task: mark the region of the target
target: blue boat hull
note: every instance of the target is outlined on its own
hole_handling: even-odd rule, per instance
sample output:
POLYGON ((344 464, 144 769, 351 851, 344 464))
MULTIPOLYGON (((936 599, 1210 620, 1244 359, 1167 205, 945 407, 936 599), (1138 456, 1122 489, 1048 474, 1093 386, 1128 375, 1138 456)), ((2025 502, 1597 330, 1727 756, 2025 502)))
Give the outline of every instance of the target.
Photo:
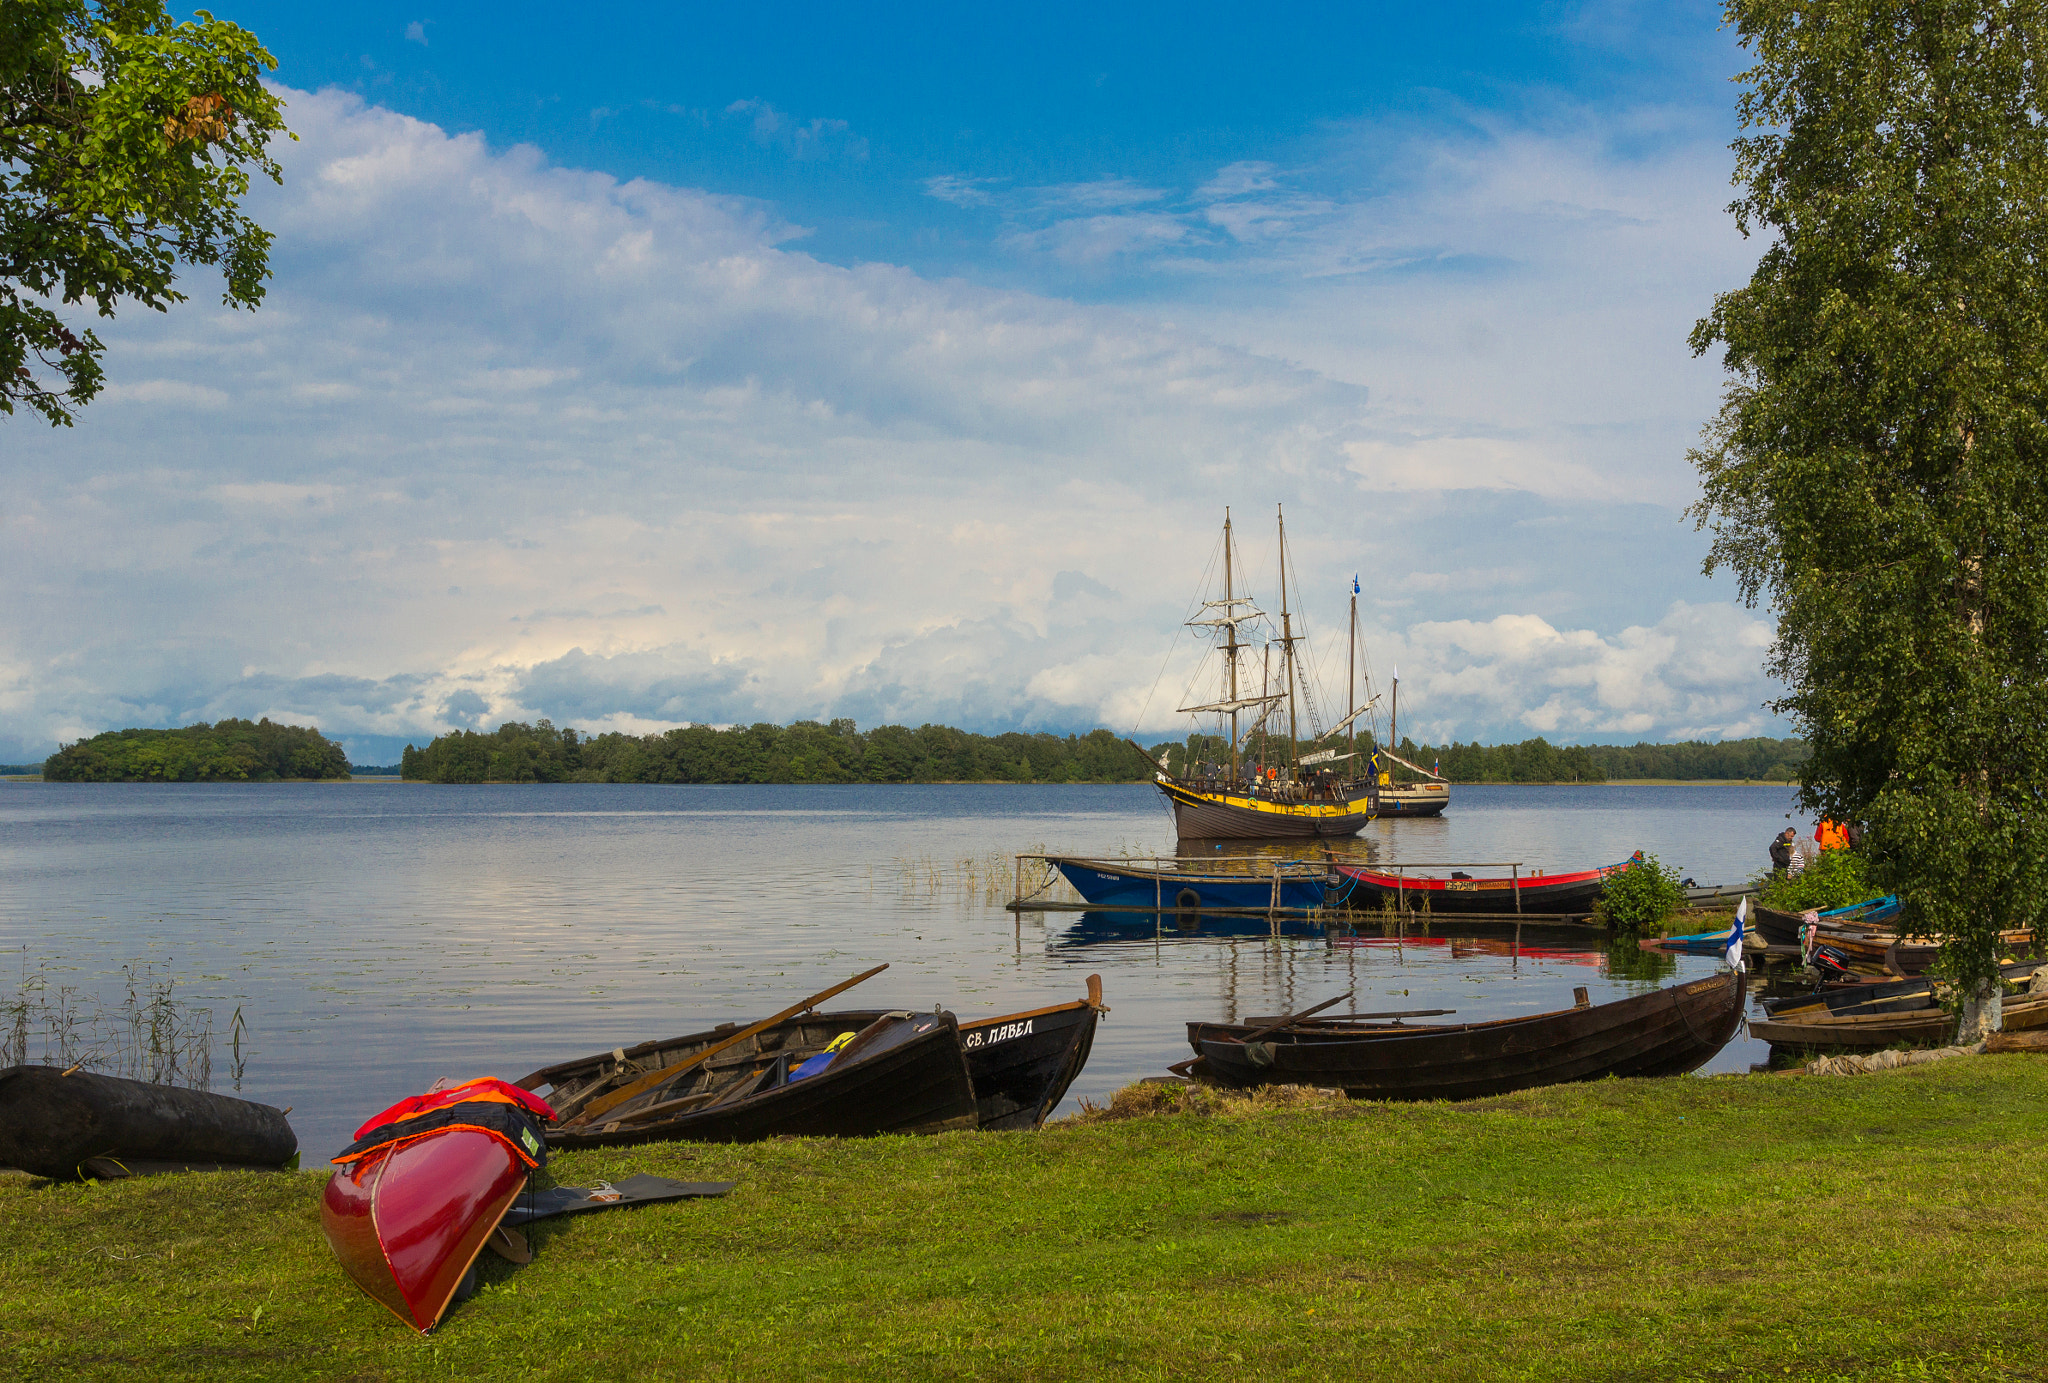
MULTIPOLYGON (((1245 876, 1242 882, 1199 874, 1155 874, 1149 871, 1122 871, 1059 861, 1056 866, 1069 883, 1090 905, 1173 909, 1187 906, 1183 892, 1194 892, 1197 908, 1265 910, 1272 906, 1273 884, 1271 877, 1245 876)), ((1317 908, 1324 903, 1325 885, 1320 877, 1282 877, 1279 906, 1290 909, 1317 908)))

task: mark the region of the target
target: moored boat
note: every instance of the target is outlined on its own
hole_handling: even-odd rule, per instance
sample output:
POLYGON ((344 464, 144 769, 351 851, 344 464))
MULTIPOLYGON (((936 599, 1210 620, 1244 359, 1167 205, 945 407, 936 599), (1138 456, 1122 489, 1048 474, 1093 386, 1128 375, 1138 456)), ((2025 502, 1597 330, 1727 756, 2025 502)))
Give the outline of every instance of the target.
POLYGON ((334 1159, 337 1169, 322 1193, 322 1230, 346 1273, 365 1293, 423 1334, 438 1323, 476 1258, 546 1154, 537 1122, 553 1115, 546 1103, 499 1080, 484 1079, 410 1098, 370 1118, 357 1130, 356 1141, 334 1159))
POLYGON ((1259 1026, 1190 1022, 1188 1040, 1200 1059, 1196 1072, 1229 1085, 1300 1084, 1342 1088, 1355 1097, 1378 1099, 1467 1099, 1558 1083, 1615 1077, 1675 1075, 1695 1070, 1721 1050, 1740 1028, 1746 989, 1745 975, 1734 971, 1613 1002, 1523 1017, 1456 1025, 1336 1022, 1295 1024, 1260 1037, 1259 1026))
POLYGON ((1381 818, 1426 817, 1441 815, 1449 804, 1449 785, 1444 783, 1383 784, 1378 793, 1377 815, 1381 818))
MULTIPOLYGON (((1812 917, 1824 928, 1853 926, 1866 931, 1889 930, 1901 910, 1897 895, 1887 895, 1853 904, 1815 912, 1812 917)), ((1759 906, 1754 910, 1753 919, 1757 931, 1769 945, 1801 945, 1801 934, 1806 919, 1805 914, 1786 912, 1759 906)))
POLYGON ((18 1065, 0 1070, 0 1164, 51 1178, 107 1177, 186 1169, 277 1170, 295 1159, 298 1142, 282 1110, 229 1096, 44 1065, 18 1065))
POLYGON ((1100 975, 1087 977, 1087 997, 1083 1000, 963 1023, 958 1028, 974 1089, 979 1127, 985 1131, 1037 1128, 1055 1109, 1088 1060, 1097 1023, 1107 1008, 1102 1004, 1100 975))
POLYGON ((1590 911, 1600 896, 1606 877, 1631 863, 1624 861, 1609 866, 1563 873, 1475 877, 1456 872, 1447 874, 1374 869, 1346 864, 1333 865, 1338 878, 1331 891, 1329 906, 1365 910, 1389 907, 1438 913, 1574 913, 1590 911))
MULTIPOLYGON (((1379 789, 1374 772, 1360 774, 1355 736, 1336 742, 1370 706, 1356 707, 1326 732, 1318 727, 1316 703, 1297 658, 1296 613, 1289 608, 1288 556, 1283 517, 1279 524, 1280 617, 1276 631, 1250 595, 1238 593, 1233 526, 1226 510, 1222 542, 1222 599, 1202 601, 1200 615, 1188 626, 1213 631, 1222 664, 1217 699, 1178 708, 1183 714, 1219 716, 1228 728, 1219 762, 1186 764, 1173 773, 1162 762, 1154 780, 1167 799, 1180 837, 1230 839, 1311 839, 1353 836, 1373 817, 1379 789), (1262 660, 1257 694, 1251 693, 1240 655, 1257 646, 1240 638, 1241 629, 1269 629, 1264 652, 1279 651, 1278 678, 1262 660), (1240 719, 1247 712, 1255 712, 1252 725, 1240 734, 1240 719), (1304 727, 1310 752, 1302 753, 1304 727)), ((1354 666, 1356 625, 1354 581, 1353 618, 1354 666)))
POLYGON ((1310 909, 1322 906, 1329 876, 1326 866, 1316 862, 1252 858, 1200 861, 1134 860, 1049 856, 1049 862, 1090 905, 1155 909, 1310 909))
POLYGON ((748 1142, 779 1136, 867 1136, 886 1133, 930 1133, 979 1126, 978 1106, 956 1019, 950 1012, 867 1011, 805 1012, 744 1028, 733 1024, 560 1063, 529 1074, 515 1083, 528 1091, 545 1088, 562 1121, 546 1133, 551 1147, 591 1147, 674 1140, 748 1142))
MULTIPOLYGON (((1940 1046, 1955 1041, 1959 1016, 1941 1005, 1929 993, 1920 1006, 1900 1012, 1883 1000, 1867 1009, 1856 1007, 1825 1013, 1799 1013, 1750 1023, 1750 1036, 1769 1042, 1774 1049, 1809 1051, 1882 1049, 1897 1046, 1940 1046)), ((2009 1032, 2048 1027, 2048 994, 2039 995, 2009 996, 2002 1001, 2002 1027, 2009 1032)))

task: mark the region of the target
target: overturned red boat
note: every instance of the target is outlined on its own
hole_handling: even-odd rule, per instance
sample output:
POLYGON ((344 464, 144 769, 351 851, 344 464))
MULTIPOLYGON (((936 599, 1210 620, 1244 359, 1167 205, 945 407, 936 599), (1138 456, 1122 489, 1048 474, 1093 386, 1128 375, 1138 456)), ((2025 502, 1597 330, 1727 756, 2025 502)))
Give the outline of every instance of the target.
POLYGON ((338 1169, 323 1192, 322 1229, 344 1270, 367 1294, 421 1332, 431 1330, 448 1307, 464 1277, 533 1171, 545 1161, 540 1120, 553 1121, 554 1111, 538 1096, 496 1079, 481 1079, 407 1099, 371 1117, 356 1132, 356 1141, 333 1159, 338 1169))

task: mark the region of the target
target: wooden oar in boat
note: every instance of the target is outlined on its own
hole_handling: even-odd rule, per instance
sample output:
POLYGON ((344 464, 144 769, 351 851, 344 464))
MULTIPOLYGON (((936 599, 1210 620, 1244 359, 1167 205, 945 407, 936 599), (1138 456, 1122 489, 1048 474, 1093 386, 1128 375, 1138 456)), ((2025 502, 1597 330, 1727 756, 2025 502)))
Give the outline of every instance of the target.
POLYGON ((1355 996, 1355 991, 1350 991, 1305 1010, 1289 1015, 1238 1040, 1247 1044, 1289 1027, 1355 996))
MULTIPOLYGON (((1240 1040, 1247 1043, 1294 1025, 1318 1013, 1355 996, 1355 990, 1342 994, 1306 1010, 1288 1016, 1275 1023, 1260 1029, 1240 1040)), ((1184 1079, 1201 1058, 1197 1057, 1168 1066, 1168 1071, 1184 1079)))
POLYGON ((717 1054, 777 1024, 806 1011, 888 968, 887 962, 816 994, 728 1037, 671 1066, 661 1067, 608 1094, 592 1100, 574 1117, 563 1124, 566 1129, 586 1126, 611 1109, 658 1085, 669 1082, 717 1054))

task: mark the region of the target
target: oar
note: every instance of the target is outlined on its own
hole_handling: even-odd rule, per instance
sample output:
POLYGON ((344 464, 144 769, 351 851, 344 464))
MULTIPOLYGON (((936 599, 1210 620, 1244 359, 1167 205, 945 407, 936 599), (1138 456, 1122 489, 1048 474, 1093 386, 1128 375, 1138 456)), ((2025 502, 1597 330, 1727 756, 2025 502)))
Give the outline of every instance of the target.
POLYGON ((653 1087, 670 1081, 713 1056, 858 984, 888 968, 887 962, 814 995, 718 1042, 677 1064, 660 1068, 637 1079, 609 1094, 593 1100, 577 1115, 563 1126, 572 1128, 587 1125, 605 1112, 653 1087))
POLYGON ((1288 1016, 1269 1026, 1259 1029, 1239 1040, 1246 1044, 1282 1030, 1354 996, 1355 991, 1350 991, 1305 1010, 1288 1016))

